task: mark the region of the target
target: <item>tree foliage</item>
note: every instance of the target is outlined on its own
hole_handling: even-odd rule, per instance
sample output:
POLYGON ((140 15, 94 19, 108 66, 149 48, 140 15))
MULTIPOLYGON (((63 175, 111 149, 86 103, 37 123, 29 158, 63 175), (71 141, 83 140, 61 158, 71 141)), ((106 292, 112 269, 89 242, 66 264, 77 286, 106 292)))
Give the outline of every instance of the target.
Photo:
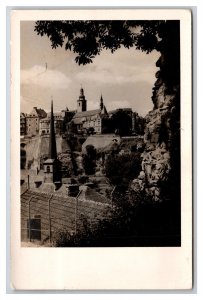
POLYGON ((82 218, 82 223, 75 234, 70 234, 65 227, 54 235, 54 246, 59 247, 133 247, 140 246, 144 247, 155 246, 159 247, 164 246, 180 246, 180 226, 177 226, 177 215, 174 216, 174 209, 176 209, 172 203, 168 201, 160 203, 155 203, 149 199, 145 199, 146 195, 135 193, 132 195, 125 196, 125 201, 122 201, 122 205, 114 206, 111 210, 109 207, 110 218, 99 220, 98 224, 92 225, 90 221, 86 218, 82 218))
POLYGON ((91 175, 95 174, 96 164, 96 150, 94 146, 92 145, 87 145, 86 148, 86 152, 83 156, 83 164, 85 172, 87 175, 91 175))
POLYGON ((167 27, 166 24, 174 21, 134 21, 130 20, 124 21, 125 20, 83 21, 67 21, 37 21, 35 27, 37 34, 42 36, 46 35, 50 39, 52 48, 54 48, 65 46, 65 49, 78 54, 75 59, 78 64, 83 64, 84 65, 92 62, 96 55, 99 55, 103 49, 109 49, 112 53, 123 46, 128 49, 132 47, 139 50, 149 53, 155 49, 159 51, 160 41, 167 27))
POLYGON ((129 49, 132 48, 140 50, 149 53, 154 50, 156 50, 164 54, 157 62, 157 67, 160 67, 160 71, 157 72, 156 77, 158 78, 155 85, 152 100, 153 102, 157 86, 163 82, 165 83, 169 93, 172 91, 174 86, 178 86, 180 82, 180 20, 159 20, 155 21, 145 20, 141 20, 137 21, 133 20, 113 20, 91 21, 68 21, 62 20, 60 21, 37 21, 34 29, 38 35, 46 36, 50 39, 52 48, 65 47, 65 50, 72 51, 77 54, 74 60, 80 65, 85 65, 92 62, 95 57, 100 54, 102 50, 109 50, 113 53, 118 49, 122 47, 129 49))
POLYGON ((112 115, 111 120, 111 126, 112 132, 116 132, 115 131, 120 135, 123 136, 127 136, 131 134, 132 126, 132 119, 130 115, 128 115, 128 113, 122 109, 119 109, 117 112, 112 115))
POLYGON ((130 181, 136 177, 139 173, 141 169, 141 159, 139 154, 135 153, 130 153, 132 154, 128 154, 118 155, 114 157, 111 156, 106 160, 105 165, 106 176, 107 176, 113 185, 120 186, 125 186, 127 187, 130 181))

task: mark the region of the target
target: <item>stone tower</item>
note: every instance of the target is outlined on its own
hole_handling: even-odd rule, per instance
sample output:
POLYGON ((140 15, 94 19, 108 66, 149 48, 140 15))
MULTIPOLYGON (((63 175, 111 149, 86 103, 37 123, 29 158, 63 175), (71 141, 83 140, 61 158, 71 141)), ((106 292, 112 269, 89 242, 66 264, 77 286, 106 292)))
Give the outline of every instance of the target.
POLYGON ((85 99, 83 87, 82 89, 81 87, 80 92, 79 99, 77 101, 77 112, 82 112, 87 110, 87 100, 85 99))
POLYGON ((59 160, 58 162, 57 155, 56 142, 54 126, 53 104, 53 99, 51 102, 51 108, 50 123, 50 127, 49 146, 49 151, 48 158, 44 163, 44 174, 45 174, 44 178, 44 182, 47 183, 52 183, 56 182, 61 181, 61 174, 59 164, 59 160))

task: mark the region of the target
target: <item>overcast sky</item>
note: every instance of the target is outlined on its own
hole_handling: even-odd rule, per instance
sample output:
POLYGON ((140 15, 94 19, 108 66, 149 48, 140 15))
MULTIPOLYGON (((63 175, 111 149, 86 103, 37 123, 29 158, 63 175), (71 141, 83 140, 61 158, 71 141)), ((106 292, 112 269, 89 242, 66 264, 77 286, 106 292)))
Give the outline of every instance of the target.
POLYGON ((71 110, 76 109, 77 101, 81 84, 87 100, 87 110, 99 108, 99 101, 102 94, 107 110, 125 107, 129 107, 138 112, 140 115, 144 116, 154 107, 151 100, 153 83, 156 81, 155 74, 157 70, 155 63, 159 57, 159 53, 155 51, 148 55, 134 49, 129 50, 122 48, 118 50, 113 54, 109 51, 102 51, 101 55, 96 57, 92 64, 84 66, 78 66, 73 58, 77 55, 62 48, 52 49, 50 41, 46 36, 42 37, 37 35, 34 31, 34 22, 23 21, 21 24, 21 111, 29 113, 34 105, 50 112, 50 103, 52 95, 54 102, 54 111, 59 111, 67 107, 71 110))

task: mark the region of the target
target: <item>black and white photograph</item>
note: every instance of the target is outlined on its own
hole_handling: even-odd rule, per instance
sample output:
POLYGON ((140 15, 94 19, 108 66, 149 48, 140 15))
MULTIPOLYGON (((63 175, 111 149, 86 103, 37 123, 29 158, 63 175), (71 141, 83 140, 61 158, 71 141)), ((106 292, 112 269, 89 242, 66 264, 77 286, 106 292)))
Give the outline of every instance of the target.
MULTIPOLYGON (((107 262, 112 260, 114 272, 116 264, 122 271, 127 267, 136 272, 147 270, 147 262, 150 258, 149 277, 157 262, 163 270, 164 266, 168 276, 174 276, 181 279, 169 281, 165 277, 163 287, 171 288, 191 287, 192 204, 191 199, 192 184, 191 169, 191 65, 188 59, 191 48, 190 11, 183 11, 183 15, 171 11, 168 17, 157 10, 157 16, 153 18, 153 13, 146 9, 148 15, 128 12, 123 14, 102 11, 91 18, 91 12, 77 11, 64 12, 65 16, 50 11, 45 14, 30 11, 30 14, 14 12, 13 16, 11 49, 17 58, 11 62, 14 85, 11 94, 13 98, 13 118, 17 113, 19 122, 13 126, 13 145, 17 145, 14 152, 17 158, 13 164, 16 174, 13 178, 12 194, 15 188, 19 189, 19 203, 15 194, 12 199, 12 223, 13 235, 19 243, 15 244, 12 251, 14 257, 16 248, 27 265, 37 256, 41 261, 40 253, 47 253, 46 268, 56 268, 59 251, 68 259, 65 264, 72 266, 71 258, 74 253, 79 269, 83 270, 83 264, 78 263, 83 258, 91 257, 90 270, 94 271, 97 266, 92 262, 104 255, 110 255, 100 270, 103 279, 95 284, 80 283, 79 287, 116 287, 116 281, 108 282, 103 276, 107 262), (137 270, 133 265, 124 263, 127 258, 137 262, 137 270), (187 279, 180 277, 184 269, 187 279), (19 42, 19 48, 14 49, 15 41, 19 42), (146 262, 144 269, 140 264, 146 262), (52 256, 53 265, 49 264, 52 256), (178 270, 175 276, 173 270, 178 270)), ((124 280, 120 287, 151 288, 162 286, 156 278, 162 277, 162 270, 158 272, 152 281, 139 279, 136 284, 124 280)), ((36 283, 29 281, 28 287, 43 287, 36 278, 36 283)), ((67 285, 78 288, 73 275, 67 285)), ((49 288, 62 286, 53 282, 54 277, 50 277, 49 288)), ((14 281, 19 282, 14 268, 14 281)), ((17 286, 27 286, 22 280, 17 286)), ((66 267, 67 277, 71 276, 66 267)))
POLYGON ((86 21, 61 21, 21 21, 21 85, 20 89, 21 101, 20 126, 21 176, 21 237, 23 246, 81 247, 170 246, 181 246, 180 181, 180 20, 142 21, 121 20, 86 21))

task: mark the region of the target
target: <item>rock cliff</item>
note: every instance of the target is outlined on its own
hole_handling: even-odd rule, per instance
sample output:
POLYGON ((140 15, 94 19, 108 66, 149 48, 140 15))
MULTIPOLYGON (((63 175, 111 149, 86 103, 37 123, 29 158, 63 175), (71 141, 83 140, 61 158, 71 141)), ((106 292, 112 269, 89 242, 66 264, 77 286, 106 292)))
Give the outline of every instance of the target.
POLYGON ((168 33, 161 37, 159 48, 161 55, 156 64, 160 69, 156 74, 157 79, 154 85, 152 99, 154 106, 153 110, 149 112, 145 118, 146 124, 144 136, 145 149, 142 155, 142 170, 137 178, 133 180, 132 189, 137 192, 145 192, 146 197, 150 197, 154 201, 161 202, 165 200, 171 200, 180 196, 180 71, 180 56, 179 25, 177 22, 172 28, 168 28, 168 33))

